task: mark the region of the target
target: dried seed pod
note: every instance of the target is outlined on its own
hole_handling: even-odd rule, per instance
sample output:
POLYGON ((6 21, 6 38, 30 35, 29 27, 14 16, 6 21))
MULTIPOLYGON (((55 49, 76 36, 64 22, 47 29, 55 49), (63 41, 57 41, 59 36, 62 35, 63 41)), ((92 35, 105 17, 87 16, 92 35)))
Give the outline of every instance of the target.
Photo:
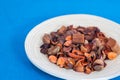
POLYGON ((51 40, 51 43, 54 45, 58 44, 57 40, 56 42, 51 40))
POLYGON ((48 34, 44 34, 43 38, 43 42, 47 44, 50 44, 51 36, 48 34))
POLYGON ((43 48, 39 51, 42 53, 47 54, 48 50, 43 48))
POLYGON ((58 32, 51 32, 50 34, 52 38, 60 36, 56 33, 58 32))
POLYGON ((97 54, 100 55, 101 55, 102 51, 102 48, 103 50, 104 46, 99 46, 98 51, 97 49, 97 54))
POLYGON ((48 53, 49 55, 53 54, 57 54, 60 50, 60 46, 52 46, 52 47, 48 49, 48 53))
POLYGON ((102 65, 97 65, 93 66, 93 67, 95 71, 99 71, 103 69, 105 67, 102 65))
POLYGON ((96 57, 96 55, 95 51, 91 51, 90 53, 91 55, 92 61, 95 61, 96 57))
POLYGON ((105 60, 106 59, 106 55, 104 51, 102 49, 102 59, 105 60))
POLYGON ((96 39, 92 40, 93 45, 97 47, 99 47, 103 45, 99 39, 100 38, 94 38, 96 39))
POLYGON ((96 59, 93 64, 93 68, 95 71, 99 71, 103 69, 105 65, 105 61, 104 63, 103 59, 96 59))
POLYGON ((41 48, 40 52, 46 54, 47 54, 49 47, 50 49, 50 44, 47 44, 45 43, 39 47, 41 48))
POLYGON ((72 48, 71 46, 67 47, 63 47, 62 51, 63 49, 63 52, 67 52, 67 53, 71 52, 72 48))
POLYGON ((93 64, 93 65, 97 65, 95 64, 100 65, 104 66, 104 61, 101 59, 96 59, 93 64))

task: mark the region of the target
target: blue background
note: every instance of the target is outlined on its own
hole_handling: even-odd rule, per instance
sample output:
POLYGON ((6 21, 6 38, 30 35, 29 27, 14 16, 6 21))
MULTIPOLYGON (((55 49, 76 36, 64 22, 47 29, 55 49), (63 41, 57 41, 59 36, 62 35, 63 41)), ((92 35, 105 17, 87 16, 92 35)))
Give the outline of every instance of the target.
MULTIPOLYGON (((24 48, 24 41, 27 34, 34 26, 45 20, 56 16, 68 14, 83 13, 91 14, 101 16, 112 20, 118 23, 120 23, 120 0, 0 0, 0 80, 63 80, 50 75, 38 69, 33 65, 31 63, 28 59, 25 53, 24 48)), ((120 77, 118 77, 116 78, 110 80, 119 80, 120 78, 120 77)))

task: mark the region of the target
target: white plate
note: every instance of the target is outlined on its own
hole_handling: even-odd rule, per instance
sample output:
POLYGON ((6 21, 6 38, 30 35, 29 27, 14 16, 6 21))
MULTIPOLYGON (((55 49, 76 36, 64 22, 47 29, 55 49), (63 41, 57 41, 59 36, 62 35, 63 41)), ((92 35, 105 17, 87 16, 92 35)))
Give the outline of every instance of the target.
POLYGON ((91 72, 93 73, 89 74, 90 75, 82 73, 73 71, 74 70, 69 70, 61 68, 60 68, 54 64, 50 63, 47 58, 44 54, 40 53, 40 48, 39 48, 42 43, 42 37, 45 33, 49 33, 53 31, 55 31, 63 25, 65 25, 67 26, 72 24, 76 26, 78 25, 85 26, 95 26, 99 27, 101 31, 105 33, 107 35, 112 37, 117 40, 120 45, 120 25, 110 20, 100 17, 92 15, 84 14, 75 14, 71 15, 66 15, 57 17, 50 19, 47 20, 39 24, 32 29, 27 36, 25 42, 25 47, 26 53, 30 61, 37 67, 43 71, 57 77, 70 80, 96 80, 109 79, 120 75, 120 56, 118 56, 115 60, 109 61, 107 63, 107 67, 105 67, 102 71, 96 72, 91 72))

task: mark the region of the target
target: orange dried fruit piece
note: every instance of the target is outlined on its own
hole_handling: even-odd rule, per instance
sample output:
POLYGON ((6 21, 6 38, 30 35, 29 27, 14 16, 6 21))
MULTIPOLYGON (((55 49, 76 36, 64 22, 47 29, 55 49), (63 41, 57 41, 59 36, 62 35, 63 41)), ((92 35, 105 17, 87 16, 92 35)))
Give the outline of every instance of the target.
POLYGON ((64 39, 67 41, 72 39, 72 36, 68 36, 64 39))
POLYGON ((49 57, 49 61, 53 63, 56 63, 57 61, 57 57, 53 55, 50 55, 49 57))
POLYGON ((67 41, 63 44, 66 46, 70 46, 72 43, 72 41, 70 40, 68 41, 67 41))
POLYGON ((92 71, 87 65, 85 68, 85 72, 86 74, 90 74, 92 71))
POLYGON ((75 65, 74 68, 74 70, 80 72, 84 72, 84 66, 82 65, 80 60, 78 60, 75 65))
POLYGON ((117 57, 117 53, 113 52, 108 52, 107 55, 107 57, 111 60, 115 59, 117 57))
POLYGON ((67 59, 63 57, 59 57, 57 61, 57 65, 62 68, 63 67, 64 67, 66 60, 67 59))
POLYGON ((85 66, 89 64, 88 62, 81 61, 82 65, 85 66))
POLYGON ((70 69, 72 69, 75 64, 75 60, 72 58, 68 57, 65 64, 66 64, 65 67, 65 68, 70 69))
POLYGON ((73 65, 75 64, 75 60, 71 58, 68 58, 69 63, 73 65))
POLYGON ((85 58, 85 56, 79 55, 72 53, 68 53, 68 55, 72 58, 76 59, 80 59, 84 60, 85 58))
POLYGON ((74 49, 72 51, 73 54, 83 55, 83 53, 81 51, 74 49))
POLYGON ((91 54, 87 53, 84 53, 84 54, 87 58, 91 57, 91 54))

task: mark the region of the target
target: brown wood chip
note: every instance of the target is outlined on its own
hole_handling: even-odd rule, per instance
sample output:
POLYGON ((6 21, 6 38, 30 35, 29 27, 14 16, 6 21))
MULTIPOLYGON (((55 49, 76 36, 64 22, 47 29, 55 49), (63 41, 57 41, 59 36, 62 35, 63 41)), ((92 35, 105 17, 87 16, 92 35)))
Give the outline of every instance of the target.
POLYGON ((82 34, 76 33, 78 34, 73 34, 73 38, 72 39, 73 43, 84 43, 85 39, 84 41, 84 34, 82 34))

